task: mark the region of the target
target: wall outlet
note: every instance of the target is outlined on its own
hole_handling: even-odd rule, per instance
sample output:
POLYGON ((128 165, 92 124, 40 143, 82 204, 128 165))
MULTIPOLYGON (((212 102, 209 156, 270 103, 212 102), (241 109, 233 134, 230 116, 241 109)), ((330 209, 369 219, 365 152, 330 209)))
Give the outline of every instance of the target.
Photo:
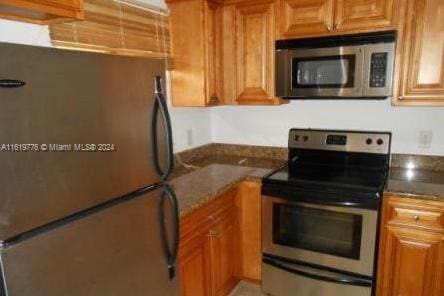
POLYGON ((192 146, 194 142, 193 135, 193 131, 191 129, 187 129, 186 131, 187 143, 188 146, 192 146))
POLYGON ((418 148, 431 148, 432 141, 433 135, 432 131, 420 131, 419 136, 418 148))

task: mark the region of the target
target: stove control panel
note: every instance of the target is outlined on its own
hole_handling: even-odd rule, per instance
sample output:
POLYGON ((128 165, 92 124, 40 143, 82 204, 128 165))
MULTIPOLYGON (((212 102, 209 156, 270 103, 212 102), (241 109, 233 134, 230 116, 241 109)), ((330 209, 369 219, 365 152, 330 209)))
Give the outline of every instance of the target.
POLYGON ((289 148, 311 149, 318 150, 343 151, 349 152, 385 154, 390 154, 391 132, 370 132, 323 130, 299 129, 291 129, 289 136, 289 148))

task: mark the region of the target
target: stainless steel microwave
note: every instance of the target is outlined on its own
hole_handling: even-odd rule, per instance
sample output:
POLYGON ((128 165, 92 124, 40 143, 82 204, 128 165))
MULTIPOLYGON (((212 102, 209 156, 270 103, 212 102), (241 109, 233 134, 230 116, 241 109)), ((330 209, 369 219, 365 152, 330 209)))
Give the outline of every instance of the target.
POLYGON ((395 43, 395 32, 389 32, 317 38, 288 40, 280 40, 276 42, 276 95, 283 98, 292 99, 315 98, 338 98, 383 99, 392 95, 392 89, 395 43))

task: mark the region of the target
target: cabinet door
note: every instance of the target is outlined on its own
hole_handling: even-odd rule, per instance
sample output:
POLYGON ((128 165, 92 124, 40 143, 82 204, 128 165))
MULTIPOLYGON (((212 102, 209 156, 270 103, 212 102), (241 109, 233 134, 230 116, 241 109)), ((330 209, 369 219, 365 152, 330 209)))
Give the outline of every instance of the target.
POLYGON ((398 92, 394 94, 394 103, 408 105, 444 105, 444 1, 440 0, 411 0, 408 4, 404 26, 401 32, 401 42, 399 47, 400 65, 395 76, 395 86, 399 81, 398 92))
POLYGON ((381 250, 380 271, 378 295, 383 296, 442 296, 444 292, 444 246, 442 234, 405 228, 401 227, 388 226, 386 229, 385 240, 381 250))
POLYGON ((236 211, 234 207, 230 212, 230 214, 224 217, 211 228, 210 233, 210 242, 211 264, 212 286, 212 295, 217 296, 226 296, 233 289, 237 282, 236 274, 237 250, 237 226, 236 211))
POLYGON ((237 6, 235 9, 235 35, 237 51, 236 88, 236 103, 243 104, 273 104, 274 90, 273 82, 274 80, 274 4, 269 3, 243 6, 237 6))
POLYGON ((205 2, 204 17, 204 31, 206 43, 204 44, 205 48, 205 64, 206 72, 205 76, 206 80, 206 105, 216 105, 222 103, 221 90, 222 85, 221 74, 221 62, 220 64, 222 45, 221 34, 221 28, 222 8, 219 6, 211 2, 205 2))
POLYGON ((185 245, 182 246, 179 254, 179 265, 180 287, 180 296, 207 296, 211 295, 210 288, 210 261, 209 240, 206 235, 200 235, 185 245))
POLYGON ((395 7, 394 6, 395 0, 337 0, 335 10, 335 20, 334 31, 351 31, 368 30, 370 29, 375 31, 379 28, 390 27, 394 26, 395 16, 395 7))
POLYGON ((333 28, 333 14, 334 0, 279 0, 278 15, 279 38, 295 38, 304 36, 321 35, 329 33, 333 28))

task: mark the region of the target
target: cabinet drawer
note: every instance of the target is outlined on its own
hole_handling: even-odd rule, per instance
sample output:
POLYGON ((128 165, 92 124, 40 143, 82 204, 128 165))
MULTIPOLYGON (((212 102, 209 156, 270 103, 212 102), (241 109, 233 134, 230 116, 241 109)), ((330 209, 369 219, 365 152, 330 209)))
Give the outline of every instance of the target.
POLYGON ((215 223, 221 219, 226 213, 234 209, 235 206, 236 186, 228 191, 194 211, 181 218, 180 223, 180 237, 181 241, 185 242, 200 234, 208 232, 213 225, 215 223))
POLYGON ((444 213, 442 205, 432 203, 427 201, 404 198, 394 198, 392 197, 389 202, 388 208, 389 214, 388 224, 393 225, 404 226, 418 228, 435 231, 444 232, 444 213))
POLYGON ((412 209, 408 208, 398 207, 394 207, 394 216, 390 222, 400 223, 405 224, 416 226, 420 226, 434 228, 442 231, 442 213, 438 212, 425 211, 412 209))

